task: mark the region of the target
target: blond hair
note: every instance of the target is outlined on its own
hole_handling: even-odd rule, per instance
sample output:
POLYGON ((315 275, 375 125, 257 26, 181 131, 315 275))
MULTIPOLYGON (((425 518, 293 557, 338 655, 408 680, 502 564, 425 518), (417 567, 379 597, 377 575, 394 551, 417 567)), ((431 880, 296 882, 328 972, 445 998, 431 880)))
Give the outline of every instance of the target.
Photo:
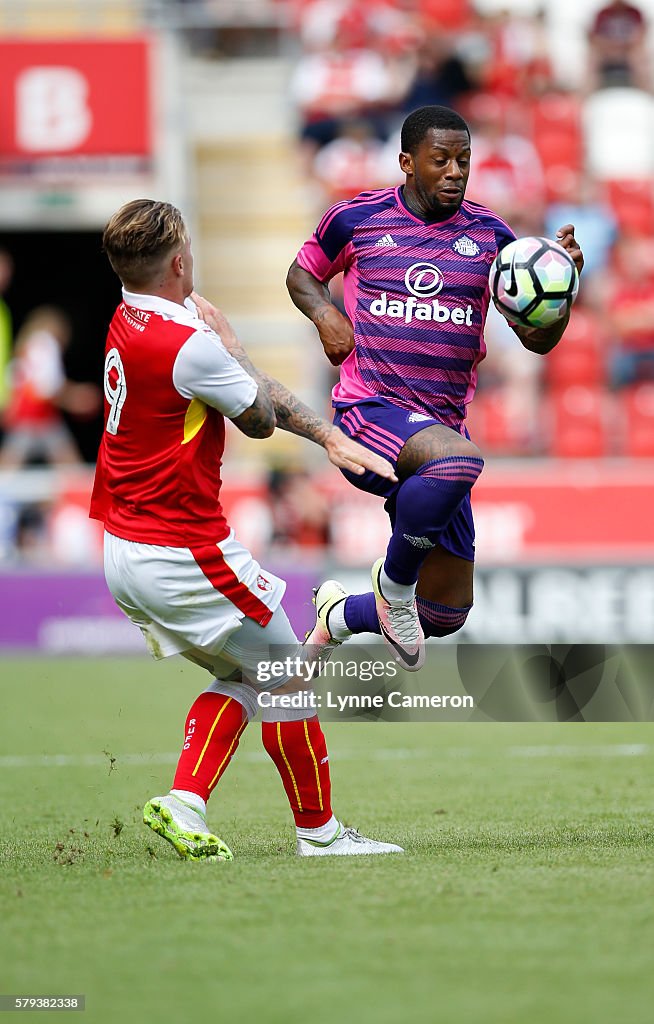
POLYGON ((106 225, 103 236, 103 247, 115 272, 125 285, 140 288, 148 284, 163 268, 166 258, 185 245, 188 239, 188 233, 180 211, 171 204, 147 199, 139 199, 127 203, 114 214, 106 225))

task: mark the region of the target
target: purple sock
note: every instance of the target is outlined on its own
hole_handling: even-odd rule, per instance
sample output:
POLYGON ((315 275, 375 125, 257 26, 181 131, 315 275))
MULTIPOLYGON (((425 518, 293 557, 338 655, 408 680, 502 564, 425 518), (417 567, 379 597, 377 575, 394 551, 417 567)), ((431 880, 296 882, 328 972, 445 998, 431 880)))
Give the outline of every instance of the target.
POLYGON ((462 628, 472 606, 460 608, 454 608, 417 596, 416 601, 420 622, 425 636, 443 637, 452 634, 462 628))
POLYGON ((396 515, 393 533, 388 546, 384 569, 390 579, 400 584, 411 585, 417 581, 420 566, 429 552, 437 543, 448 522, 478 477, 483 467, 483 459, 464 456, 454 456, 433 460, 420 466, 416 473, 404 481, 397 492, 396 515))
POLYGON ((344 610, 345 624, 354 633, 372 633, 381 634, 374 593, 369 592, 363 594, 351 595, 346 598, 344 610))

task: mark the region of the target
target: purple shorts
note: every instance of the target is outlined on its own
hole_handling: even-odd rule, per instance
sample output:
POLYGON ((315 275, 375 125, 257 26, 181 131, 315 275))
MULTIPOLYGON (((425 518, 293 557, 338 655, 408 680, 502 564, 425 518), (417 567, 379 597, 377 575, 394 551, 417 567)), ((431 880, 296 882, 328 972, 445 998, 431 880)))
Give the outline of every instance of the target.
MULTIPOLYGON (((385 399, 373 399, 350 405, 339 404, 335 406, 334 423, 350 437, 370 450, 386 458, 395 468, 401 449, 407 440, 422 429, 435 424, 445 425, 438 418, 407 410, 385 399)), ((440 539, 440 544, 451 553, 468 561, 475 561, 475 532, 470 497, 468 493, 454 513, 440 539)), ((394 483, 370 471, 358 476, 346 470, 340 471, 357 488, 386 498, 385 507, 394 526, 396 495, 401 483, 394 483)))

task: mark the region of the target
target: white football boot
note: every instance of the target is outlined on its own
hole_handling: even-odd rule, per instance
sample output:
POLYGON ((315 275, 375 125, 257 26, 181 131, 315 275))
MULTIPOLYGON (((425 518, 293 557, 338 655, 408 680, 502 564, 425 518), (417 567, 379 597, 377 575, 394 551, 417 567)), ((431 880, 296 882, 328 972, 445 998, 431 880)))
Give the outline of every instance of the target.
POLYGON ((296 851, 298 856, 341 856, 404 853, 403 848, 397 845, 374 840, 363 836, 354 828, 346 827, 339 823, 339 827, 334 837, 325 843, 321 843, 298 837, 296 851))

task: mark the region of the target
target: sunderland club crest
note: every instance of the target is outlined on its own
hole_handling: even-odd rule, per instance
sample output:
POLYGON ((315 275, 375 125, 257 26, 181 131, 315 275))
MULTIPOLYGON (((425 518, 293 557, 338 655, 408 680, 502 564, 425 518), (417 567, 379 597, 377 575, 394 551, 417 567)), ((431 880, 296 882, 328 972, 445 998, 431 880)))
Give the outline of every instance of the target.
POLYGON ((461 255, 470 257, 478 255, 481 251, 479 245, 472 239, 469 236, 465 235, 455 241, 453 245, 454 250, 461 255))

